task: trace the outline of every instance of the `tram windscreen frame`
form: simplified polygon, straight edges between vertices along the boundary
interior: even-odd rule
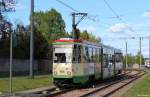
[[[54,63],[66,63],[66,54],[64,53],[55,53]]]

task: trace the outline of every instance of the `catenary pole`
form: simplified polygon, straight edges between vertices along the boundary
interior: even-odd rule
[[[139,40],[140,44],[140,60],[139,69],[141,67],[142,63],[142,58],[141,47],[141,43],[142,37],[140,37],[140,42]]]
[[[126,61],[125,59],[126,63],[125,67],[127,70],[128,64],[128,53],[127,49],[128,51],[128,47],[127,40],[125,44],[126,44]]]

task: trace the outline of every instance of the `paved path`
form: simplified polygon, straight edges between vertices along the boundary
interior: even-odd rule
[[[55,86],[46,86],[48,87],[43,87],[29,90],[21,91],[16,93],[17,95],[28,94],[38,93],[42,91],[50,90],[55,88]]]

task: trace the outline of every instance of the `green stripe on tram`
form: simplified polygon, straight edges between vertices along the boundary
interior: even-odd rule
[[[53,78],[72,78],[72,76],[64,75],[53,75]]]
[[[74,76],[73,79],[74,84],[75,83],[79,83],[83,84],[87,82],[89,80],[89,76],[87,75],[82,75],[80,76]]]
[[[61,75],[55,75],[57,76],[53,75],[53,78],[68,78],[68,79],[72,78],[73,79],[73,83],[78,83],[82,84],[86,83],[89,79],[89,75],[83,75],[79,76],[81,75],[77,76],[73,76]]]

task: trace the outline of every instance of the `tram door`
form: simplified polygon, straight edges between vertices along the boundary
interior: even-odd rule
[[[112,76],[113,76],[114,72],[114,68],[113,59],[113,55],[112,57],[113,53],[111,51],[113,50],[109,49],[111,48],[103,47],[103,78],[108,78]]]
[[[103,78],[107,78],[108,74],[108,68],[107,70],[108,62],[108,57],[107,48],[105,47],[103,47]]]

